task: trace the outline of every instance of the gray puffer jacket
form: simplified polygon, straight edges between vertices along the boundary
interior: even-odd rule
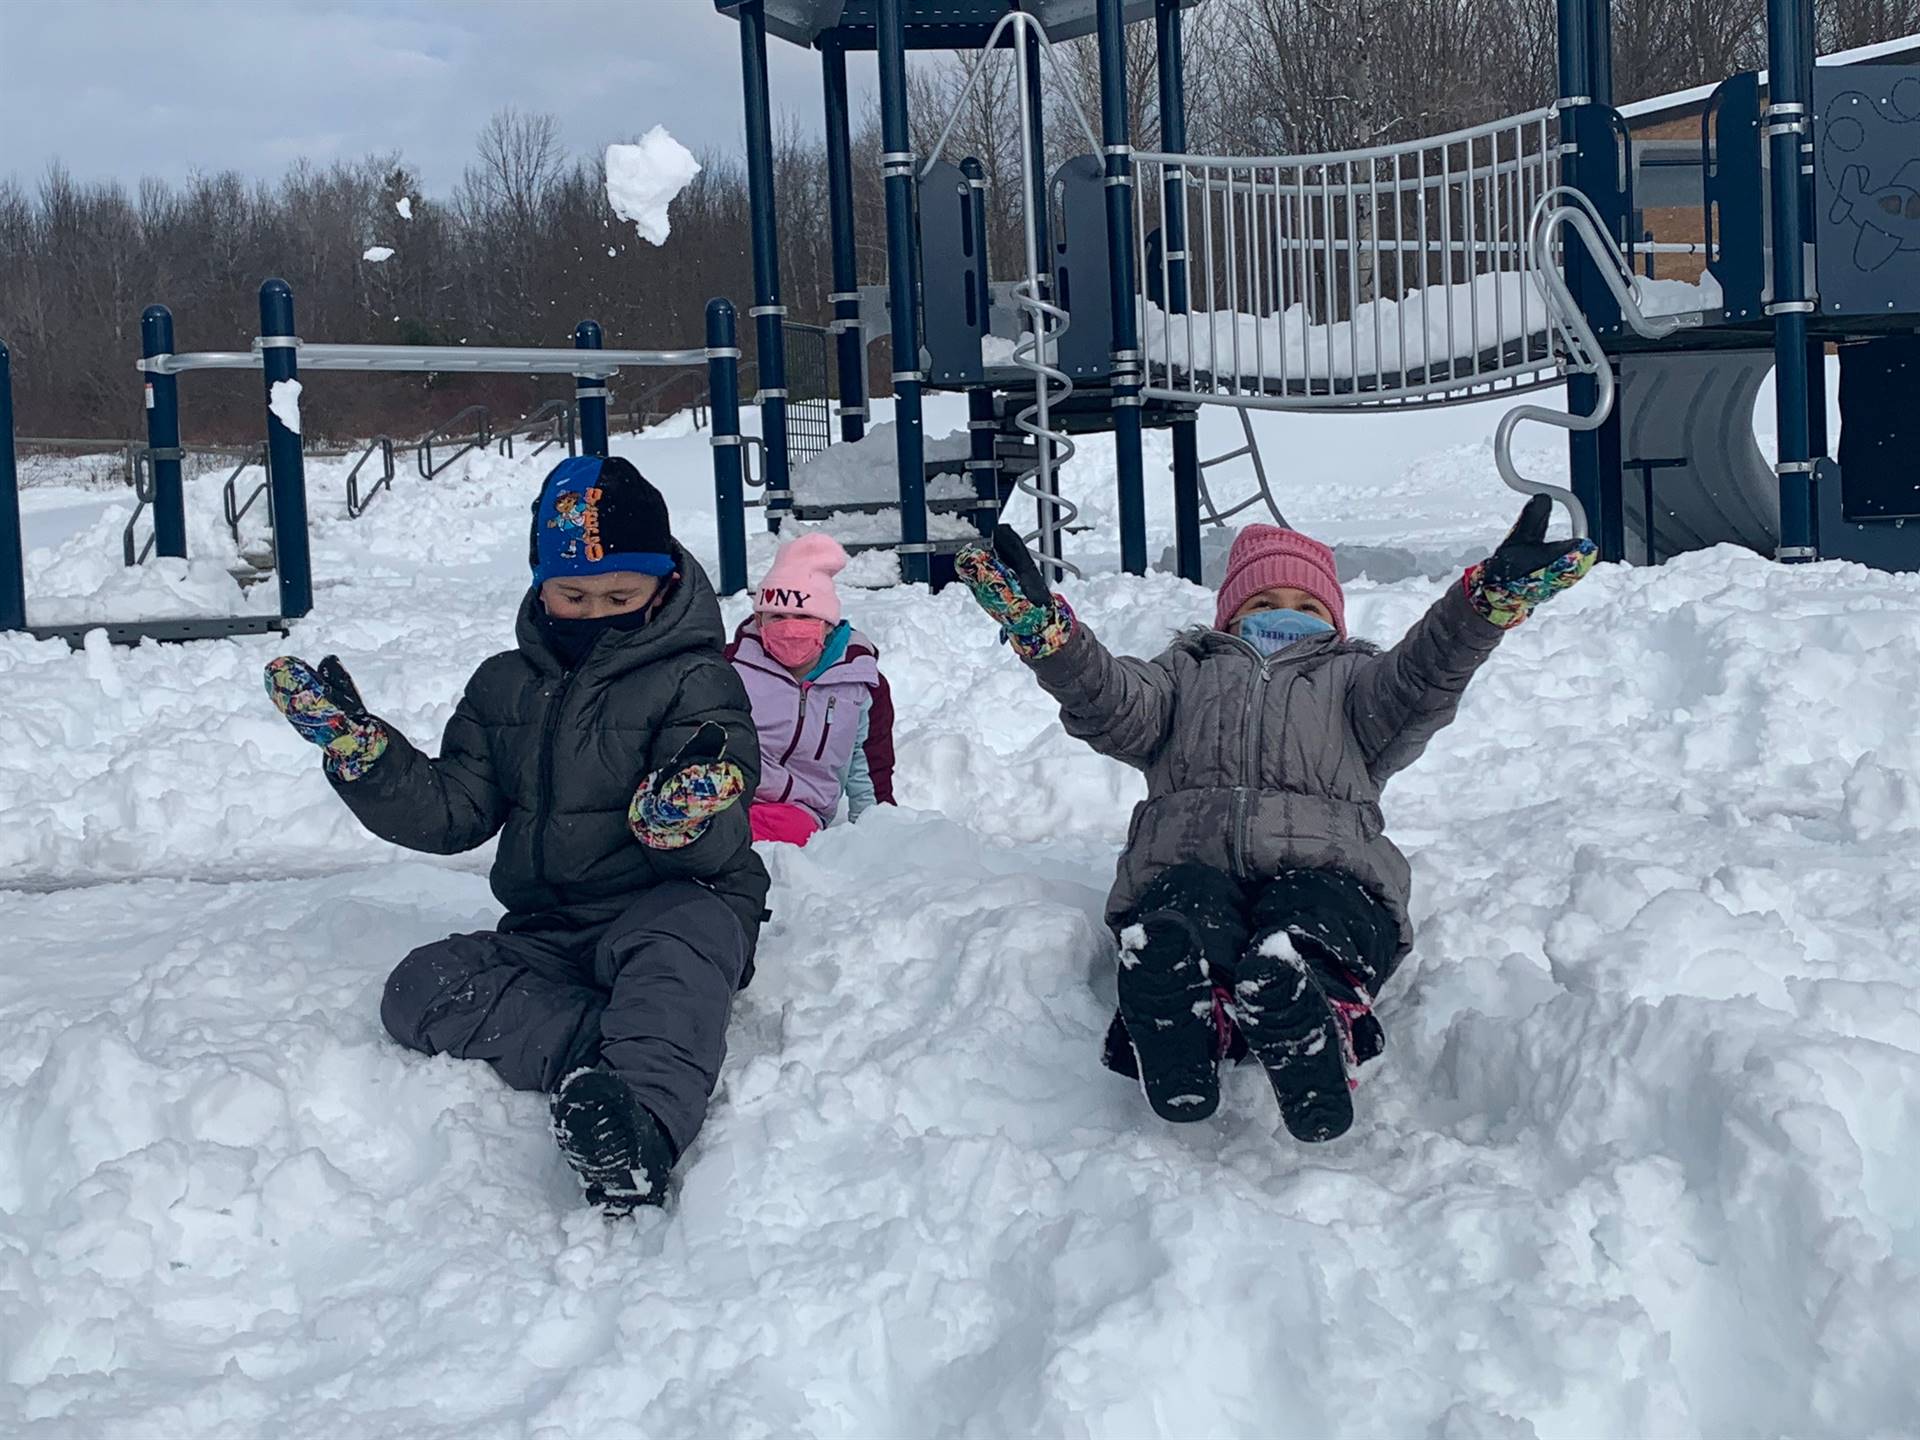
[[[498,833],[501,838],[490,876],[494,894],[508,910],[501,929],[587,928],[610,921],[647,889],[665,880],[691,879],[714,891],[739,916],[752,946],[763,912],[770,878],[752,846],[746,803],[716,815],[700,838],[677,850],[649,850],[628,830],[628,806],[642,779],[673,756],[703,722],[718,722],[728,731],[728,757],[742,766],[750,795],[759,778],[759,748],[744,687],[722,652],[726,637],[713,588],[696,561],[679,555],[680,580],[657,614],[640,630],[605,633],[577,669],[569,671],[547,641],[533,592],[523,602],[515,628],[518,647],[482,662],[446,728],[437,760],[421,753],[390,725],[390,748],[361,778],[333,786],[361,822],[380,838],[412,849],[441,854],[471,850]]]
[[[1330,636],[1299,641],[1265,661],[1245,640],[1213,629],[1187,632],[1153,662],[1113,657],[1083,623],[1059,652],[1030,664],[1044,689],[1060,703],[1065,729],[1100,752],[1146,772],[1148,796],[1134,811],[1106,912],[1116,925],[1155,874],[1179,863],[1200,863],[1245,879],[1258,879],[1288,868],[1339,869],[1357,878],[1385,903],[1400,927],[1400,956],[1411,946],[1409,863],[1384,833],[1380,799],[1385,781],[1419,757],[1429,740],[1452,719],[1466,684],[1505,633],[1476,613],[1456,583],[1390,652]]]

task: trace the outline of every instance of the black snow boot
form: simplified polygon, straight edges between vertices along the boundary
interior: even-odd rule
[[[1270,1077],[1287,1131],[1298,1140],[1317,1143],[1340,1137],[1352,1126],[1354,1111],[1342,1019],[1308,961],[1300,955],[1291,936],[1285,931],[1272,931],[1253,944],[1237,965],[1231,1012],[1236,1025]]]
[[[1213,1018],[1213,986],[1190,924],[1179,915],[1161,910],[1123,929],[1117,981],[1120,1017],[1133,1052],[1134,1068],[1152,1110],[1164,1120],[1185,1123],[1212,1117],[1219,1104],[1218,1031]]]
[[[635,1097],[629,1085],[605,1068],[585,1068],[568,1075],[550,1101],[552,1130],[563,1155],[579,1177],[588,1201],[610,1215],[624,1215],[641,1205],[664,1205],[670,1173],[676,1158],[672,1144],[653,1115]]]

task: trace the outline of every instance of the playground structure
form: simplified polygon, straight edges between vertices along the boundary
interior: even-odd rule
[[[1513,407],[1494,436],[1499,472],[1516,490],[1553,494],[1608,559],[1650,563],[1714,543],[1736,543],[1790,562],[1843,557],[1890,569],[1920,569],[1920,468],[1912,464],[1909,365],[1920,357],[1920,65],[1815,66],[1812,0],[1768,0],[1769,71],[1726,79],[1706,103],[1698,145],[1637,139],[1611,101],[1610,0],[1559,0],[1559,99],[1528,113],[1409,143],[1306,156],[1234,157],[1190,154],[1185,135],[1181,14],[1202,0],[714,0],[740,24],[758,358],[742,366],[731,302],[710,302],[704,347],[674,351],[606,350],[598,324],[582,321],[570,349],[315,344],[299,340],[285,282],[262,285],[260,335],[249,352],[175,353],[171,313],[154,305],[141,320],[148,442],[125,453],[154,534],[143,548],[128,527],[127,560],[186,554],[177,376],[201,369],[259,369],[267,392],[304,370],[572,374],[577,391],[503,436],[473,414],[425,438],[415,455],[423,479],[473,448],[525,439],[607,454],[608,380],[625,369],[663,375],[632,403],[636,421],[708,405],[724,593],[744,589],[746,487],[761,486],[768,527],[898,511],[898,536],[849,547],[897,549],[908,581],[944,580],[952,551],[1031,497],[1040,554],[1059,572],[1075,515],[1057,480],[1079,433],[1114,434],[1122,567],[1147,570],[1142,430],[1171,430],[1178,573],[1201,580],[1201,529],[1262,504],[1280,518],[1247,414],[1255,409],[1358,413],[1467,402],[1566,385],[1567,408]],[[264,496],[274,539],[247,579],[277,578],[279,613],[101,625],[28,626],[7,353],[0,351],[0,627],[70,640],[104,627],[113,641],[204,638],[283,628],[311,607],[304,458],[302,441],[268,405],[265,445],[241,451],[225,496],[230,530]],[[1023,252],[1015,280],[996,279],[987,255],[983,167],[945,156],[952,123],[926,158],[910,151],[904,56],[917,47],[968,50],[1011,50],[1018,72]],[[766,48],[770,35],[820,51],[825,102],[835,318],[827,328],[794,325],[781,302]],[[842,441],[865,436],[870,345],[891,339],[896,493],[814,504],[795,485],[805,459],[832,443],[826,349],[832,341]],[[886,285],[861,287],[855,267],[846,56],[871,49],[879,59],[888,262]],[[1047,171],[1043,95],[1055,43],[1091,34],[1099,43],[1100,131],[1068,103],[1088,150]],[[1129,26],[1155,23],[1161,149],[1132,147],[1123,84]],[[1526,477],[1512,459],[1515,428],[1532,420],[1570,432],[1570,490]],[[921,397],[934,388],[967,393],[965,457],[928,453]],[[395,482],[394,442],[375,436],[347,476],[350,516]],[[1698,207],[1703,244],[1648,243],[1635,191],[1662,207]],[[1663,252],[1704,254],[1702,280],[1658,297],[1635,271]],[[1237,409],[1245,443],[1203,461],[1195,418],[1206,404]],[[1216,504],[1204,472],[1248,456],[1259,485],[1239,504]],[[1840,351],[1843,464],[1826,455],[1826,346]],[[1772,372],[1779,452],[1771,464],[1753,441],[1751,408]],[[741,371],[757,366],[761,436],[740,433]],[[265,484],[240,497],[238,479],[264,457]],[[967,483],[929,497],[928,479],[959,471]]]
[[[560,374],[575,377],[574,400],[548,402],[516,425],[495,433],[482,407],[469,407],[414,445],[420,479],[430,480],[462,456],[495,444],[510,455],[517,443],[531,443],[533,455],[553,444],[604,457],[608,452],[609,379],[624,370],[704,368],[717,498],[721,515],[721,569],[728,592],[745,588],[745,485],[751,478],[745,452],[760,441],[739,432],[739,352],[732,303],[720,298],[708,303],[706,345],[679,351],[609,350],[596,321],[579,323],[572,348],[319,344],[297,338],[292,291],[284,281],[270,278],[260,290],[261,333],[249,351],[176,353],[172,313],[157,304],[142,315],[144,398],[149,432],[145,446],[102,441],[99,448],[121,451],[138,500],[124,533],[124,559],[130,567],[153,555],[186,556],[184,461],[190,453],[239,457],[224,489],[224,518],[237,544],[241,519],[264,498],[270,520],[271,544],[238,579],[244,584],[274,576],[279,589],[277,613],[44,625],[28,624],[9,352],[0,342],[0,632],[21,631],[78,645],[89,631],[104,630],[112,644],[195,640],[280,631],[310,610],[312,601],[305,460],[357,457],[346,478],[346,513],[354,519],[396,480],[395,442],[383,435],[350,450],[308,450],[274,403],[274,387],[308,372]],[[179,426],[178,376],[204,370],[259,370],[267,402],[265,443],[244,448],[182,447]],[[259,466],[266,479],[242,497],[240,477]],[[136,526],[150,506],[153,533],[141,546]]]
[[[768,525],[897,506],[903,574],[927,581],[960,538],[929,539],[929,511],[963,514],[984,534],[1020,494],[1036,500],[1035,542],[1058,571],[1074,513],[1056,479],[1078,433],[1114,434],[1122,566],[1147,568],[1141,430],[1171,428],[1178,571],[1200,580],[1200,526],[1273,499],[1254,442],[1204,462],[1194,440],[1198,407],[1359,412],[1464,402],[1565,384],[1568,407],[1516,406],[1495,435],[1499,471],[1518,490],[1553,494],[1608,559],[1643,561],[1728,541],[1791,561],[1847,557],[1885,568],[1920,569],[1920,479],[1909,459],[1896,383],[1920,330],[1920,66],[1815,67],[1812,0],[1768,0],[1769,72],[1729,77],[1708,102],[1699,143],[1636,140],[1612,101],[1610,0],[1558,0],[1559,98],[1532,112],[1410,143],[1304,156],[1232,157],[1190,154],[1185,139],[1182,13],[1201,0],[714,0],[739,25],[747,137]],[[897,494],[858,506],[810,504],[779,443],[787,425],[766,51],[769,36],[819,51],[825,101],[841,439],[865,434],[867,346],[892,340]],[[927,157],[911,152],[905,54],[920,48],[976,50],[1010,49],[1017,66],[1024,252],[1009,285],[988,264],[980,164],[944,155],[952,124]],[[855,268],[846,56],[877,52],[887,224],[888,284],[861,288]],[[1046,172],[1043,91],[1054,44],[1090,33],[1099,48],[1100,133],[1068,103],[1087,150]],[[971,496],[928,499],[927,479],[951,463],[928,457],[921,400],[933,388],[968,394]],[[1125,127],[1128,28],[1151,19],[1158,51],[1159,150],[1134,149]],[[1520,475],[1511,454],[1515,427],[1532,420],[1570,432],[1570,491]],[[1641,236],[1636,185],[1701,213],[1704,245],[1650,243]],[[1660,252],[1705,253],[1705,276],[1674,304],[1635,273]],[[1203,482],[1208,465],[1251,452],[1260,492],[1238,506],[1216,507]],[[1826,457],[1825,346],[1840,346],[1846,465]],[[1780,454],[1770,464],[1752,439],[1752,404],[1772,371]],[[1015,342],[997,363],[982,350],[991,335]]]

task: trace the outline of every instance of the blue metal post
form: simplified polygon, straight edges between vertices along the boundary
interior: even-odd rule
[[[149,456],[154,493],[152,504],[156,554],[180,558],[186,555],[185,505],[180,443],[177,376],[147,370],[145,388]],[[143,357],[149,360],[174,353],[173,317],[166,306],[152,305],[143,312],[141,325]]]
[[[267,400],[268,472],[275,559],[282,617],[290,619],[305,616],[312,608],[311,568],[301,435],[284,424],[272,408],[273,387],[280,382],[298,382],[297,337],[292,291],[284,280],[272,278],[262,284],[260,291],[261,346],[265,395]]]
[[[1813,528],[1808,315],[1816,307],[1806,284],[1804,180],[1801,170],[1801,145],[1811,132],[1807,45],[1799,0],[1768,0],[1769,61],[1768,103],[1763,113],[1763,132],[1770,148],[1773,269],[1773,294],[1766,311],[1774,323],[1775,373],[1781,529],[1777,558],[1791,563],[1818,558]]]
[[[1592,102],[1588,49],[1592,31],[1589,0],[1557,0],[1558,86],[1560,92],[1561,184],[1581,190],[1583,158],[1578,149],[1577,108]],[[1596,543],[1606,555],[1607,539],[1601,481],[1601,454],[1599,436],[1592,431],[1569,434],[1570,487],[1590,518]],[[1564,263],[1566,281],[1571,297],[1584,311],[1596,281],[1583,247],[1569,244]],[[1592,376],[1575,374],[1568,377],[1568,406],[1570,413],[1591,413],[1598,400],[1598,385]]]
[[[1197,410],[1188,410],[1175,415],[1172,427],[1176,570],[1181,577],[1197,584],[1203,582],[1202,568]],[[1156,21],[1161,147],[1167,153],[1187,152],[1184,100],[1184,65],[1180,0],[1157,0]],[[1184,181],[1177,171],[1165,176],[1162,206],[1162,241],[1166,264],[1166,292],[1161,301],[1166,314],[1186,314],[1190,304],[1186,250]]]
[[[973,513],[975,527],[983,537],[991,535],[998,519],[1000,497],[998,460],[995,455],[998,427],[994,414],[994,396],[991,390],[983,387],[968,390],[969,432],[970,445],[968,467],[976,498],[976,508]]]
[[[1596,542],[1604,559],[1618,562],[1626,559],[1626,531],[1624,511],[1623,426],[1622,406],[1616,402],[1607,420],[1593,435],[1593,452],[1599,508],[1595,512]],[[1587,0],[1587,27],[1585,49],[1588,78],[1586,92],[1598,107],[1613,106],[1612,27],[1611,0]],[[1624,214],[1617,218],[1624,222],[1613,238],[1625,248],[1629,239],[1626,227],[1632,218]],[[1616,394],[1619,375],[1615,366]]]
[[[901,0],[878,0],[877,40],[882,118],[882,172],[885,186],[897,458],[902,532],[900,549],[903,578],[910,583],[926,583],[931,577],[925,492],[921,349],[918,303],[918,240],[915,211],[915,166],[908,120],[905,62],[905,39]]]
[[[26,624],[23,537],[15,453],[10,353],[4,342],[0,342],[0,632],[23,630]]]
[[[747,587],[747,549],[742,445],[739,422],[739,351],[736,334],[734,305],[724,298],[714,298],[705,307],[711,413],[710,443],[713,449],[717,522],[720,593],[731,596]]]
[[[609,428],[608,409],[610,389],[607,377],[577,376],[576,381],[576,405],[582,454],[605,458],[609,453]],[[574,331],[574,347],[579,350],[600,350],[604,348],[603,327],[589,318],[580,322]]]
[[[859,310],[858,277],[850,145],[850,119],[844,46],[835,41],[822,41],[822,55],[828,195],[832,254],[833,292],[830,298],[835,318],[839,411],[842,441],[853,442],[863,438],[869,413],[862,361],[863,336],[858,321]]]
[[[1184,81],[1181,0],[1158,0],[1156,13],[1161,150],[1170,153],[1186,153],[1187,143],[1184,104]],[[1168,172],[1164,187],[1162,238],[1167,268],[1167,292],[1163,307],[1168,314],[1184,314],[1188,311],[1184,181],[1177,172]]]
[[[1176,413],[1171,427],[1175,508],[1176,569],[1180,577],[1196,584],[1203,583],[1199,488],[1200,469],[1197,440],[1198,410],[1189,408]]]
[[[777,533],[792,500],[789,476],[787,402],[783,324],[787,311],[781,300],[770,108],[768,89],[764,0],[746,0],[739,10],[755,301],[748,314],[756,321],[759,392],[765,448],[765,497],[768,529]]]
[[[1112,399],[1122,568],[1129,574],[1144,575],[1148,567],[1141,435],[1142,374],[1136,305],[1133,182],[1126,87],[1125,26],[1121,0],[1098,0],[1097,14],[1112,321]]]

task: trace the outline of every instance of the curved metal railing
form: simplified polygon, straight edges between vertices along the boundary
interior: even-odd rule
[[[466,454],[486,448],[490,440],[489,413],[484,405],[472,405],[464,408],[416,443],[416,467],[422,479],[432,479]],[[436,462],[434,454],[434,446],[461,433],[470,423],[473,429],[451,453],[445,454]]]
[[[1640,308],[1630,261],[1609,233],[1590,197],[1575,188],[1556,185],[1542,196],[1529,220],[1528,245],[1549,302],[1554,332],[1559,337],[1566,371],[1593,375],[1596,383],[1595,407],[1585,414],[1529,404],[1513,407],[1502,416],[1494,437],[1495,464],[1504,482],[1519,493],[1548,495],[1568,510],[1576,537],[1590,533],[1583,505],[1569,489],[1521,475],[1512,457],[1513,434],[1519,425],[1530,420],[1575,434],[1598,429],[1611,415],[1617,392],[1612,366],[1581,307],[1576,302],[1554,257],[1563,251],[1562,232],[1572,231],[1595,262],[1594,268],[1620,308],[1623,320],[1643,338],[1659,338],[1704,322],[1701,313],[1648,316]]]

